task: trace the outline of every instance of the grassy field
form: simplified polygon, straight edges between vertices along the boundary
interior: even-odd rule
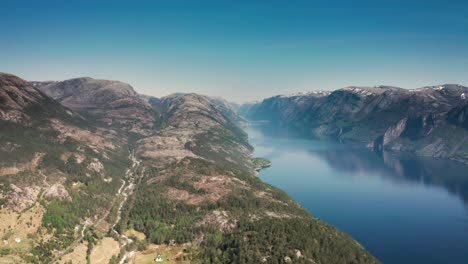
[[[154,260],[157,255],[161,254],[163,261],[157,263],[176,264],[183,264],[190,263],[190,260],[176,260],[176,258],[184,256],[184,247],[178,245],[174,246],[160,245],[150,245],[147,250],[141,252],[137,252],[137,254],[131,259],[129,263],[134,264],[152,264],[156,263]]]
[[[25,261],[20,258],[16,256],[12,256],[10,255],[8,256],[0,256],[0,264],[21,264],[26,263]]]
[[[101,240],[98,243],[93,249],[90,257],[91,263],[96,264],[108,264],[110,259],[115,255],[118,255],[120,251],[120,247],[118,241],[117,241],[110,237],[106,237]]]
[[[80,244],[72,250],[74,251],[62,257],[62,259],[58,261],[58,263],[63,264],[72,261],[73,264],[85,264],[87,263],[86,259],[87,251],[87,242],[85,242]]]
[[[32,247],[32,243],[35,238],[39,236],[38,231],[41,225],[41,220],[44,210],[42,206],[38,203],[24,212],[20,213],[13,212],[6,209],[0,209],[0,237],[2,242],[0,244],[0,250],[4,251],[8,251],[12,254],[17,256],[26,254]],[[0,263],[15,263],[8,259],[3,258]],[[16,238],[21,242],[15,242]]]
[[[37,233],[38,229],[41,225],[41,221],[44,210],[42,206],[38,202],[34,206],[24,212],[18,213],[5,209],[0,209],[0,237],[4,240],[8,240],[8,242],[14,242],[14,238],[19,238],[25,240],[28,234],[33,234]]]

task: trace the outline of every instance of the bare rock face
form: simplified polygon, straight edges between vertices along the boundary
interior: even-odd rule
[[[43,83],[39,82],[32,82],[32,84],[51,97],[62,102],[62,104],[72,108],[91,108],[102,107],[103,104],[115,103],[119,100],[125,100],[129,98],[134,98],[138,97],[136,93],[130,85],[117,81],[99,80],[86,77],[67,80],[62,82],[47,82]]]
[[[59,183],[55,183],[49,187],[44,191],[44,196],[47,197],[55,197],[61,199],[69,199],[70,197],[68,192],[63,185]]]
[[[168,125],[177,128],[194,129],[199,131],[208,129],[214,126],[226,125],[228,122],[227,118],[220,113],[212,102],[207,97],[195,94],[177,94],[162,98],[162,103],[167,107],[164,115],[165,121]]]
[[[36,186],[31,186],[20,188],[13,184],[10,185],[11,191],[8,196],[8,202],[6,206],[12,210],[16,212],[20,212],[27,208],[28,208],[35,204],[37,200],[39,192],[40,192],[41,188]]]
[[[88,165],[87,168],[92,171],[94,171],[98,173],[102,172],[104,170],[104,166],[98,159],[94,158]]]
[[[220,106],[219,100],[215,100],[209,97],[195,94],[176,94],[158,99],[158,107],[162,113],[161,118],[161,129],[137,141],[137,155],[154,160],[153,165],[159,167],[166,165],[171,162],[178,161],[186,157],[201,157],[192,151],[197,145],[197,137],[215,130],[229,130],[237,128],[229,116],[223,113],[231,111],[225,106]],[[217,151],[224,151],[222,144],[211,144],[210,149]],[[245,156],[249,155],[251,150],[244,146],[239,146]],[[218,110],[223,107],[223,111]]]
[[[295,97],[279,96],[268,98],[250,107],[246,117],[255,120],[268,120],[311,137],[354,141],[363,143],[375,150],[381,150],[387,146],[392,150],[426,154],[433,153],[433,155],[468,160],[468,155],[463,134],[468,136],[467,99],[468,87],[454,84],[447,84],[414,89],[405,89],[388,86],[362,87],[351,86],[319,96],[300,95]],[[450,143],[454,132],[462,138],[459,143]],[[436,139],[434,133],[441,141],[437,144],[433,144]]]
[[[155,110],[135,92],[133,88],[128,84],[117,81],[103,80],[99,80],[86,77],[87,78],[79,78],[58,82],[32,82],[33,85],[48,95],[62,104],[81,113],[85,116],[90,116],[110,126],[115,125],[135,132],[144,134],[146,129],[152,128],[155,124],[158,116]]]
[[[156,160],[160,164],[162,165],[170,163],[174,161],[178,161],[186,157],[198,157],[194,153],[189,150],[185,148],[185,144],[191,140],[193,135],[180,133],[178,136],[158,135],[153,136],[142,139],[136,142],[138,145],[137,154],[142,157]]]
[[[402,137],[404,137],[416,140],[417,139],[423,138],[432,132],[435,124],[432,115],[419,116],[421,117],[410,118],[406,117],[401,120],[395,125],[389,127],[385,133],[383,137],[383,146],[387,145],[396,139]]]
[[[120,138],[113,134],[111,130],[101,128],[97,128],[92,131],[88,128],[83,128],[68,124],[58,119],[50,119],[46,121],[50,126],[53,129],[59,133],[57,140],[62,143],[66,141],[68,137],[69,138],[88,144],[88,146],[96,151],[98,149],[102,149],[115,150],[116,147],[115,142],[122,143],[124,140]],[[78,160],[83,157],[77,157]]]
[[[228,231],[233,230],[236,226],[237,221],[230,216],[228,211],[223,211],[215,210],[211,213],[206,215],[198,224],[201,225],[208,225],[217,227],[219,230],[224,231]]]
[[[385,132],[383,140],[383,145],[386,145],[392,141],[397,138],[402,134],[406,127],[407,121],[409,119],[405,118],[404,118],[394,126],[392,126]]]

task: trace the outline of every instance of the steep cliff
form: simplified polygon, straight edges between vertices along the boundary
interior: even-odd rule
[[[387,86],[365,87],[348,87],[320,96],[301,95],[292,97],[278,96],[266,99],[250,108],[246,116],[253,120],[267,120],[289,128],[311,137],[336,139],[360,142],[376,149],[388,148],[397,151],[406,151],[421,155],[451,158],[459,160],[466,160],[466,143],[465,138],[468,133],[466,129],[466,111],[468,88],[460,85],[453,85],[449,84],[410,90]]]

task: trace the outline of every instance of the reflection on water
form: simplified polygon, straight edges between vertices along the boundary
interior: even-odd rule
[[[336,226],[356,239],[372,253],[385,263],[468,263],[468,166],[457,162],[393,154],[388,152],[376,153],[357,145],[306,139],[289,131],[264,124],[252,126],[246,129],[251,142],[255,148],[255,155],[265,157],[273,161],[273,166],[260,172],[260,176],[263,180],[286,191],[315,216]]]
[[[355,173],[347,175],[355,175],[362,171],[371,172],[370,174],[388,178],[397,181],[405,181],[442,187],[451,193],[459,197],[464,203],[468,203],[468,166],[459,162],[428,158],[403,155],[397,155],[388,152],[376,153],[362,148],[346,146],[319,150],[310,150],[311,154],[324,159],[333,169]]]

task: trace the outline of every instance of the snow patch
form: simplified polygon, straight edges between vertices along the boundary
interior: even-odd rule
[[[300,92],[287,94],[283,95],[279,95],[279,97],[284,98],[296,97],[301,96],[327,96],[331,93],[330,91],[316,90],[311,90],[313,91]]]

